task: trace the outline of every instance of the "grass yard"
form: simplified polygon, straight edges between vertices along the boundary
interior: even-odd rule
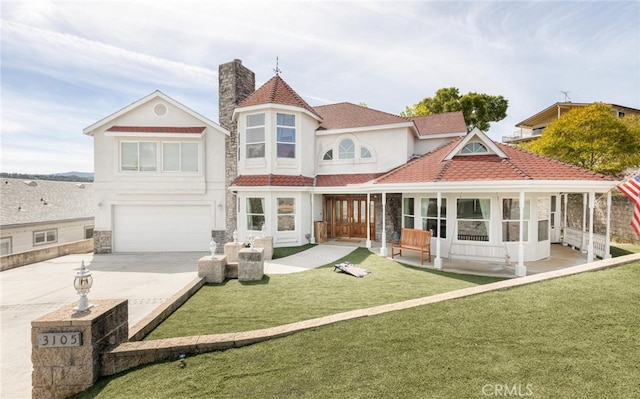
[[[187,368],[179,368],[177,362],[160,363],[123,373],[113,378],[102,379],[79,398],[119,398],[142,397],[165,398],[457,398],[516,397],[553,398],[640,398],[640,315],[640,261],[623,266],[450,301],[442,302],[402,311],[343,322],[243,348],[205,354],[187,358]],[[367,279],[352,279],[353,284],[366,283]]]
[[[266,276],[262,281],[241,283],[236,280],[228,280],[221,284],[209,284],[204,286],[157,328],[145,338],[152,339],[244,331],[275,326],[341,312],[411,299],[501,280],[497,278],[453,274],[402,265],[372,253],[365,248],[359,248],[339,261],[349,261],[373,272],[364,278],[358,278],[333,270],[333,264],[300,273]]]
[[[613,257],[628,255],[634,253],[640,253],[640,244],[620,244],[616,243],[610,247],[610,252]]]

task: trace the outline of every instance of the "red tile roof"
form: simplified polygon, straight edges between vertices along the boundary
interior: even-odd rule
[[[316,178],[316,187],[331,187],[344,186],[354,184],[359,184],[369,182],[382,175],[382,173],[366,173],[364,174],[344,174],[322,175],[318,175]]]
[[[462,111],[455,111],[457,112],[452,112],[415,117],[411,118],[414,122],[421,136],[427,135],[453,133],[462,133],[466,134],[467,128]]]
[[[323,122],[320,128],[329,129],[340,129],[392,124],[399,123],[407,123],[409,120],[400,116],[357,105],[350,103],[345,102],[341,103],[313,107],[322,118]]]
[[[303,108],[320,118],[320,115],[289,86],[279,75],[276,75],[265,83],[257,90],[239,104],[238,107],[244,107],[267,104],[273,104],[288,105]]]
[[[269,174],[267,175],[245,175],[239,176],[233,181],[232,186],[307,186],[312,187],[314,179],[311,177],[307,177],[300,175],[296,176],[292,175],[279,175]]]
[[[612,181],[612,178],[574,166],[521,150],[500,143],[496,143],[509,158],[501,158],[495,155],[456,156],[447,161],[442,161],[459,142],[460,138],[418,158],[414,159],[376,179],[375,184],[391,184],[433,182],[446,182],[500,180],[553,180]]]
[[[203,132],[207,127],[178,127],[156,126],[112,126],[106,131],[113,132],[129,132],[152,133],[196,133],[198,134]]]

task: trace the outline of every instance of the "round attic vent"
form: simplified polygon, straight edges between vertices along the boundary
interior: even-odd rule
[[[166,115],[168,110],[166,105],[162,103],[159,103],[155,105],[153,109],[155,114],[160,117],[164,116]]]

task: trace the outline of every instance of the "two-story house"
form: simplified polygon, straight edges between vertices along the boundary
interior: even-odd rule
[[[254,74],[237,60],[219,66],[220,127],[158,91],[85,129],[95,140],[95,189],[100,209],[96,216],[96,251],[207,250],[211,236],[219,243],[230,240],[234,230],[242,241],[253,235],[272,235],[275,246],[293,246],[315,241],[315,225],[325,223],[328,238],[364,240],[369,248],[375,240],[384,256],[392,233],[403,227],[432,230],[435,266],[440,268],[445,257],[511,262],[517,260],[516,275],[526,275],[525,261],[544,259],[550,255],[550,244],[560,239],[562,197],[570,193],[583,193],[585,220],[592,218],[597,194],[605,194],[619,183],[610,178],[493,142],[479,129],[468,132],[461,112],[413,118],[404,117],[348,103],[311,106],[277,74],[255,91]],[[607,231],[599,248],[592,227],[581,232],[587,243],[589,259],[608,254]]]

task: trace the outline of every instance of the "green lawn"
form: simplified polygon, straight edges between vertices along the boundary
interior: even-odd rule
[[[612,245],[610,251],[611,255],[614,257],[626,255],[634,253],[640,253],[640,244],[619,244],[615,243],[617,244]]]
[[[152,339],[243,331],[275,326],[341,312],[411,299],[501,280],[497,278],[452,274],[402,265],[386,258],[373,254],[365,248],[358,248],[341,260],[347,260],[372,272],[364,278],[357,278],[334,270],[332,265],[299,273],[267,276],[260,282],[241,283],[236,280],[229,280],[224,283],[205,285],[145,339]]]
[[[498,389],[536,398],[640,398],[640,312],[640,261],[628,265],[440,303],[335,324],[243,348],[205,354],[188,358],[186,369],[179,368],[177,362],[160,363],[127,372],[113,378],[103,379],[79,397],[116,398],[146,397],[161,398],[461,398],[506,397],[494,394]],[[354,285],[367,282],[368,278],[348,280]],[[258,312],[251,312],[241,317],[250,317]]]

